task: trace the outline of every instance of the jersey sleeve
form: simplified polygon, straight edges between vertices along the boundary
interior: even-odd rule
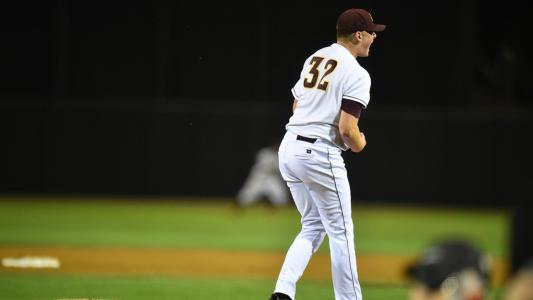
[[[354,73],[350,74],[345,85],[342,98],[358,102],[362,104],[365,109],[369,103],[370,99],[370,88],[371,82],[370,77],[366,71],[363,74],[359,73],[360,74]]]
[[[294,98],[299,101],[300,100],[302,96],[304,91],[303,82],[303,77],[300,77],[300,78],[291,90],[291,92]]]
[[[302,97],[304,93],[305,89],[303,85],[303,82],[306,75],[307,70],[309,67],[309,65],[311,58],[310,56],[309,58],[307,58],[300,73],[300,75],[299,79],[296,83],[291,90],[291,92],[295,99],[299,101]]]

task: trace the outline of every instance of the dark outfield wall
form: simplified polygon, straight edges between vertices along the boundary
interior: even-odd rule
[[[25,2],[13,2],[4,19],[2,78],[0,90],[1,192],[193,195],[233,196],[244,179],[253,161],[255,151],[281,135],[290,111],[290,89],[299,77],[305,59],[317,49],[335,42],[335,19],[344,10],[355,5],[369,9],[376,21],[387,24],[386,31],[378,34],[369,57],[358,60],[372,75],[371,106],[363,115],[362,126],[368,137],[368,149],[361,155],[346,155],[354,197],[365,201],[428,201],[505,204],[514,199],[524,185],[531,182],[529,159],[531,132],[530,113],[507,111],[494,107],[509,107],[519,111],[533,104],[532,44],[527,31],[531,12],[525,1],[510,0],[503,15],[499,7],[479,1],[339,1],[330,3],[303,1],[230,1],[216,2],[163,0],[123,3],[108,1],[103,5],[96,1],[40,1],[29,8]]]
[[[109,102],[104,106],[89,102],[59,103],[46,106],[37,101],[32,107],[13,104],[0,110],[1,125],[4,130],[3,143],[1,191],[5,193],[62,193],[89,194],[233,196],[247,175],[256,150],[282,137],[291,106],[260,102],[246,108],[239,104],[183,101],[172,104],[162,104],[148,107],[144,104]],[[509,111],[426,110],[375,106],[365,111],[360,125],[368,137],[368,146],[362,154],[344,153],[354,199],[366,201],[437,202],[443,203],[504,205],[512,203],[518,196],[524,184],[531,184],[531,168],[529,156],[532,152],[530,140],[533,127],[530,113]]]

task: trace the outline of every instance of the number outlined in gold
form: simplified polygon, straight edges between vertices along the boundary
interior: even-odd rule
[[[335,69],[338,63],[335,59],[328,59],[324,67],[325,73],[320,77],[320,72],[319,67],[325,58],[324,57],[314,56],[310,62],[311,67],[308,73],[313,77],[309,78],[305,78],[303,83],[304,87],[309,88],[316,88],[321,90],[326,91],[330,81],[326,81],[325,78],[332,73]],[[321,80],[318,80],[319,76]]]

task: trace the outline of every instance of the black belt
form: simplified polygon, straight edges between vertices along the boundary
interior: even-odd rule
[[[296,140],[304,141],[310,143],[315,143],[317,139],[318,138],[310,138],[298,135],[297,136]]]

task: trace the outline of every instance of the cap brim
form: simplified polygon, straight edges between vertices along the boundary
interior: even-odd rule
[[[434,279],[431,278],[430,274],[428,274],[427,270],[421,265],[417,264],[413,264],[409,266],[404,270],[404,275],[411,280],[422,284],[428,287],[432,288],[435,284]]]
[[[370,30],[376,32],[384,31],[386,27],[386,25],[380,24],[374,24],[373,28]]]
[[[404,275],[412,279],[418,279],[419,271],[419,267],[418,265],[413,263],[413,264],[408,265],[404,270]]]

